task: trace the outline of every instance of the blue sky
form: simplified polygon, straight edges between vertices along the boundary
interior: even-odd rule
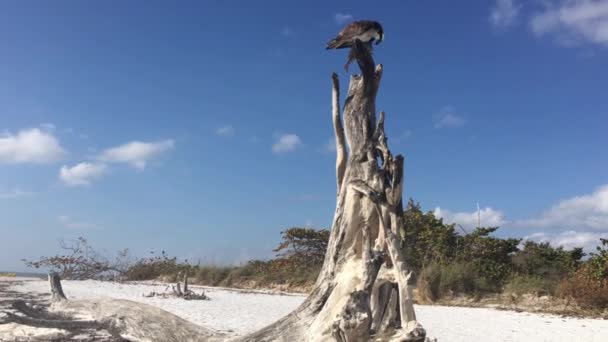
[[[329,227],[335,207],[334,157],[330,113],[330,73],[338,71],[345,91],[348,76],[343,69],[346,51],[326,51],[323,46],[348,20],[369,18],[382,22],[386,40],[376,48],[375,57],[386,68],[376,106],[386,111],[389,141],[393,152],[406,155],[405,194],[449,221],[472,227],[476,220],[476,204],[481,206],[482,225],[501,225],[500,234],[573,245],[591,246],[608,233],[608,58],[608,0],[524,1],[468,1],[466,7],[450,1],[345,2],[227,1],[160,2],[2,1],[0,9],[0,269],[23,270],[20,259],[55,253],[58,240],[86,235],[96,247],[111,252],[128,246],[136,255],[162,250],[197,262],[237,263],[254,257],[270,257],[283,229],[293,226]]]

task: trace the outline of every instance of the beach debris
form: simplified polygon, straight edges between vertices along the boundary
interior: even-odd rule
[[[147,294],[144,294],[143,297],[149,298],[153,297],[168,298],[182,298],[186,300],[210,300],[210,298],[206,295],[204,291],[197,293],[189,289],[188,284],[188,274],[184,272],[183,281],[184,286],[182,291],[181,285],[179,281],[173,286],[171,286],[171,290],[169,293],[169,286],[166,287],[164,292],[159,292],[153,291]]]

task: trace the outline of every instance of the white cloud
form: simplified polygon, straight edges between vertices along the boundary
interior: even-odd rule
[[[80,230],[92,229],[96,228],[96,225],[88,222],[74,221],[70,216],[64,215],[58,216],[58,218],[60,224],[64,227],[69,229]]]
[[[278,137],[277,141],[273,145],[271,150],[275,153],[282,153],[291,152],[295,150],[302,145],[301,139],[295,134],[285,134]]]
[[[143,170],[146,166],[148,160],[153,158],[169,150],[173,149],[175,145],[173,140],[162,140],[164,141],[152,142],[146,142],[134,141],[112,148],[104,150],[98,159],[104,162],[120,163],[120,162],[130,164],[139,170]]]
[[[478,226],[478,211],[468,212],[454,212],[437,207],[434,211],[434,216],[443,218],[444,222],[449,223],[455,223],[468,228],[474,228]],[[479,211],[479,219],[481,227],[502,226],[508,221],[506,221],[503,213],[490,207],[485,207]]]
[[[562,200],[537,217],[523,220],[507,220],[501,211],[488,207],[480,209],[481,226],[507,226],[511,228],[530,229],[533,233],[525,236],[523,240],[531,240],[541,242],[548,242],[555,246],[562,246],[567,249],[574,247],[582,247],[591,252],[599,243],[599,238],[608,238],[608,183],[597,188],[591,193]],[[437,207],[434,211],[435,216],[443,218],[446,223],[456,223],[469,228],[477,226],[477,211],[467,212],[454,212]]]
[[[335,137],[333,137],[329,139],[328,140],[324,145],[322,149],[323,152],[330,153],[334,153],[338,150],[337,149]]]
[[[530,25],[532,30],[535,35],[539,37],[547,35],[553,36],[558,42],[564,45],[579,45],[583,43],[588,43],[604,45],[608,45],[608,0],[563,0],[558,2],[550,2],[543,12],[538,13],[531,18]]]
[[[536,227],[570,229],[584,229],[603,230],[608,231],[608,183],[599,187],[592,193],[563,200],[549,209],[537,218],[522,220],[516,222],[517,226],[530,227]]]
[[[398,144],[413,137],[414,134],[412,130],[405,130],[398,135],[392,138],[393,143]]]
[[[231,137],[234,135],[235,131],[234,127],[230,125],[226,125],[224,126],[219,127],[216,129],[216,133],[218,136],[225,137]]]
[[[44,123],[39,126],[45,131],[50,132],[54,132],[56,130],[56,126],[54,124],[50,123]]]
[[[435,121],[434,128],[451,128],[460,127],[467,123],[465,119],[455,114],[453,107],[449,106],[445,106],[447,107],[442,108],[436,116],[435,114]]]
[[[286,26],[282,28],[280,32],[281,34],[282,35],[286,37],[291,36],[294,34],[294,31],[289,27]]]
[[[337,13],[334,18],[337,24],[344,24],[354,19],[353,15],[345,13]]]
[[[13,188],[12,190],[0,192],[0,199],[10,199],[28,196],[34,195],[36,193],[28,191],[25,191],[19,188]]]
[[[69,186],[86,186],[91,184],[91,182],[100,178],[107,172],[107,165],[98,163],[96,164],[85,162],[83,162],[71,167],[65,165],[60,169],[59,176],[60,180],[65,184]]]
[[[521,8],[521,5],[516,5],[514,0],[496,0],[495,4],[491,9],[489,18],[490,22],[495,28],[500,29],[505,29],[515,24]]]
[[[0,134],[0,163],[10,164],[27,163],[50,163],[58,161],[65,157],[67,153],[53,134],[48,130],[42,130],[38,128],[20,130],[16,135],[8,133]]]
[[[600,238],[608,238],[608,232],[596,232],[576,231],[568,230],[555,234],[551,234],[544,232],[537,232],[525,237],[524,240],[530,240],[538,242],[547,242],[556,247],[561,246],[567,249],[571,249],[575,247],[581,247],[588,251],[594,251],[596,246],[600,244]]]

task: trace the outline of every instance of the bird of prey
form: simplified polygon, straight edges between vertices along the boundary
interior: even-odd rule
[[[339,49],[352,47],[357,39],[359,40],[367,45],[371,48],[371,44],[375,41],[377,46],[384,38],[384,34],[382,26],[377,21],[363,20],[355,21],[346,26],[342,31],[340,31],[336,37],[327,43],[326,49]]]

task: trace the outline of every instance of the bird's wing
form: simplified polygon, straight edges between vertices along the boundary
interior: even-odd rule
[[[366,20],[361,20],[359,21],[355,21],[348,25],[341,31],[338,34],[338,39],[343,40],[351,40],[365,32],[373,27],[373,22]]]
[[[354,41],[367,31],[374,28],[374,22],[367,20],[361,20],[359,21],[355,21],[346,26],[342,31],[340,31],[336,37],[328,42],[326,48],[329,49],[339,49],[343,48],[350,47]]]

